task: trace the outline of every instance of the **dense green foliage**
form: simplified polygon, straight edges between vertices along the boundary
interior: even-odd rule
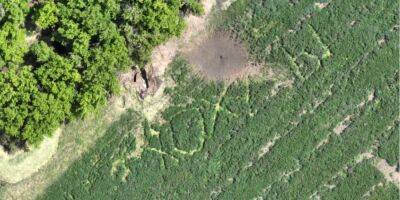
[[[322,194],[322,199],[358,199],[364,195],[366,190],[367,191],[381,180],[383,179],[383,175],[379,173],[375,167],[371,165],[367,162],[364,162],[358,165],[355,169],[349,168],[347,176],[340,178],[343,180],[337,181],[338,185],[332,191],[328,191]]]
[[[2,67],[6,66],[9,62],[17,64],[21,64],[23,61],[23,55],[28,51],[28,47],[25,42],[26,31],[23,26],[24,26],[25,18],[28,12],[28,0],[2,0],[0,3],[0,66]]]
[[[88,1],[87,3],[76,1],[68,1],[64,3],[57,3],[57,12],[51,12],[49,16],[50,20],[44,20],[54,22],[42,25],[40,20],[44,15],[48,14],[48,7],[55,7],[46,4],[55,4],[51,1],[47,1],[45,5],[38,9],[39,16],[38,21],[39,26],[46,27],[43,31],[50,39],[50,43],[56,46],[61,55],[68,55],[69,60],[73,66],[81,75],[81,82],[77,85],[74,83],[70,85],[77,89],[76,102],[76,112],[84,115],[91,112],[97,107],[106,103],[107,96],[118,91],[118,85],[116,77],[116,73],[129,67],[130,65],[130,60],[123,36],[119,34],[118,26],[113,21],[119,12],[119,5],[117,1],[109,1],[106,3],[95,1]],[[40,65],[45,64],[55,68],[53,60],[46,60],[47,55],[38,55]],[[40,49],[38,53],[43,52]],[[52,80],[53,83],[58,80]]]
[[[370,198],[368,199],[375,200],[390,200],[397,199],[398,197],[399,191],[395,184],[386,184],[382,187],[377,187],[372,193]]]
[[[169,73],[177,86],[166,91],[171,97],[171,105],[163,113],[164,123],[143,121],[135,128],[129,123],[130,113],[120,119],[85,157],[73,165],[58,181],[54,183],[40,199],[78,198],[87,199],[99,198],[114,199],[316,199],[395,199],[398,193],[396,186],[385,180],[383,176],[372,164],[373,159],[358,161],[360,155],[371,150],[374,156],[392,160],[394,149],[392,143],[398,144],[387,131],[390,126],[397,137],[399,76],[398,64],[399,42],[397,25],[398,19],[396,2],[373,1],[333,1],[324,9],[317,8],[314,1],[252,1],[238,0],[220,16],[219,28],[233,31],[248,44],[255,58],[287,70],[286,79],[295,80],[292,87],[283,88],[278,81],[259,79],[239,81],[229,85],[221,83],[209,83],[191,74],[190,67],[184,59],[178,57],[172,65]],[[130,153],[135,149],[132,135],[136,133],[138,127],[143,129],[146,143],[140,158],[130,157]],[[339,135],[333,130],[348,116],[352,116],[344,130]],[[272,142],[268,152],[261,153],[268,143]],[[379,140],[379,149],[373,148]],[[386,38],[384,43],[377,42],[382,38]]]
[[[400,159],[400,155],[399,157],[400,151],[399,147],[400,137],[399,131],[400,129],[399,122],[397,121],[394,127],[391,128],[384,136],[380,141],[380,143],[378,149],[378,156],[386,160],[392,166],[396,166]]]
[[[183,29],[184,25],[183,19],[179,15],[181,4],[181,0],[174,0],[166,2],[158,0],[155,1],[151,0],[137,1],[135,0],[125,1],[121,17],[123,22],[122,27],[123,32],[127,40],[128,46],[131,54],[140,65],[147,60],[151,53],[152,47],[161,43],[172,36],[178,36]]]
[[[201,4],[199,4],[197,0],[171,0],[167,1],[159,0],[145,0],[141,1],[133,0],[128,0],[126,1],[122,1],[122,10],[118,20],[121,22],[120,27],[126,39],[130,54],[134,58],[134,62],[138,65],[143,65],[148,59],[151,53],[152,47],[161,44],[171,37],[180,35],[185,25],[183,19],[179,16],[182,12],[186,13],[201,14],[203,13],[203,8]]]
[[[27,0],[0,0],[0,137],[1,143],[11,148],[13,143],[28,143],[36,144],[42,140],[45,135],[50,135],[60,123],[78,117],[87,115],[106,103],[109,96],[118,92],[119,86],[116,76],[118,72],[133,67],[141,67],[147,62],[153,47],[160,44],[173,36],[178,36],[184,28],[184,22],[182,16],[184,8],[187,12],[202,12],[197,1],[188,2],[180,0],[164,1],[160,0],[130,1],[112,0],[108,1],[96,0],[57,0],[35,1],[31,2]]]

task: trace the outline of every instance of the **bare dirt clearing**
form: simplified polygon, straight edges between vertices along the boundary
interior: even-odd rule
[[[204,40],[189,50],[183,53],[185,54],[191,64],[196,68],[193,70],[206,79],[216,81],[224,81],[231,82],[239,78],[243,78],[248,76],[257,74],[259,72],[259,68],[255,65],[248,64],[248,54],[243,44],[233,39],[228,33],[217,32],[211,34],[204,38]]]
[[[314,6],[320,8],[318,9],[323,9],[330,4],[328,3],[330,2],[326,2],[324,3],[315,3]]]
[[[387,181],[392,182],[400,189],[400,172],[397,171],[395,166],[390,166],[385,159],[377,159],[376,163],[375,161],[375,166],[384,176]]]

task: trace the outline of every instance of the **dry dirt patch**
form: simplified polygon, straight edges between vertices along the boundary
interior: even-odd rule
[[[348,115],[332,130],[338,135],[339,135],[347,128],[349,123],[353,116],[354,115]]]
[[[314,4],[314,6],[320,9],[324,9],[325,7],[329,5],[329,2],[321,3],[318,2]]]
[[[231,4],[235,2],[237,0],[217,0],[217,2],[222,10],[227,10]]]
[[[244,45],[231,37],[228,33],[218,32],[214,33],[211,33],[193,47],[183,53],[188,59],[190,63],[195,67],[194,71],[207,80],[231,82],[239,78],[244,78],[248,76],[258,74],[260,68],[255,65],[249,63],[248,58],[249,56]]]
[[[259,159],[269,152],[273,146],[274,146],[276,141],[282,137],[278,135],[276,136],[269,141],[264,145],[263,145],[259,151],[258,158]]]
[[[375,167],[383,174],[386,180],[393,183],[400,189],[400,172],[396,171],[396,167],[394,166],[390,166],[385,159],[378,159],[375,163]]]

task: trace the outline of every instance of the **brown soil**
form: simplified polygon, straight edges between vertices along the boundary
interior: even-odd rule
[[[256,65],[249,64],[248,59],[249,56],[244,45],[232,38],[229,34],[221,32],[217,32],[208,35],[201,41],[187,51],[183,53],[188,59],[191,64],[195,67],[195,72],[196,72],[206,79],[216,81],[224,81],[231,82],[239,78],[244,78],[250,75],[258,74],[259,69]]]
[[[348,123],[349,123],[353,116],[354,115],[348,115],[332,130],[338,135],[339,135],[348,127]]]
[[[325,3],[315,3],[314,5],[320,9],[322,9],[329,5],[329,2]]]
[[[26,37],[25,40],[26,42],[29,46],[36,42],[37,42],[37,41],[40,36],[40,32],[35,32],[35,33],[31,35]]]
[[[281,136],[277,135],[269,141],[264,145],[263,145],[259,151],[258,155],[258,159],[259,159],[269,152],[273,146],[274,146],[276,141],[281,138]]]
[[[221,7],[221,10],[227,10],[230,5],[236,1],[237,0],[217,0],[217,4],[220,9]]]
[[[385,159],[378,159],[375,164],[375,166],[384,176],[387,181],[392,182],[400,189],[400,172],[396,171],[396,166],[390,166]]]

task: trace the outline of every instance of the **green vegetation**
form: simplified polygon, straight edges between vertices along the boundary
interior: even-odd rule
[[[123,1],[123,8],[120,19],[122,21],[121,28],[126,39],[130,54],[138,64],[142,64],[147,61],[151,53],[153,47],[164,42],[172,36],[178,36],[183,31],[184,25],[183,19],[181,18],[179,14],[182,4],[181,0],[174,0],[166,2],[159,0],[154,1],[150,0],[139,1],[133,0]]]
[[[104,144],[95,146],[89,154],[89,155],[80,160],[88,165],[82,166],[74,166],[70,169],[77,173],[69,173],[65,175],[64,180],[72,184],[75,180],[79,180],[83,177],[91,182],[82,183],[83,185],[77,185],[85,193],[75,194],[66,194],[65,198],[94,199],[108,199],[114,195],[118,195],[114,189],[124,184],[125,173],[136,173],[134,172],[128,172],[129,168],[125,167],[130,163],[134,162],[135,159],[123,161],[124,156],[129,153],[129,151],[135,148],[134,131],[140,121],[139,114],[132,111],[129,111],[116,122],[111,125],[104,137],[102,137],[100,142]],[[64,193],[63,188],[57,188],[51,196],[56,196]],[[114,147],[121,147],[119,148],[109,148],[108,144]],[[92,193],[89,191],[102,191],[100,192]],[[98,162],[102,162],[102,165],[97,165]],[[99,176],[106,175],[106,176],[100,178]],[[96,171],[88,172],[91,170],[95,170]],[[103,152],[100,154],[97,152]]]
[[[11,150],[17,145],[23,147],[25,143],[38,144],[46,135],[50,135],[60,123],[72,120],[76,117],[81,117],[93,112],[106,103],[109,96],[118,92],[119,86],[116,76],[117,72],[125,70],[131,67],[142,67],[146,64],[153,47],[165,41],[172,36],[178,36],[184,29],[183,12],[202,12],[197,1],[184,1],[180,0],[164,1],[160,0],[130,1],[113,0],[109,1],[96,0],[90,1],[86,0],[82,1],[70,0],[63,1],[53,0],[44,1],[12,0],[0,0],[0,140],[5,147]]]
[[[5,66],[9,62],[17,64],[21,64],[23,61],[23,55],[27,52],[28,48],[25,42],[26,31],[23,26],[24,26],[25,18],[28,12],[28,0],[18,0],[4,1],[2,0],[0,5],[0,20],[1,24],[0,35],[0,66]]]
[[[63,197],[83,197],[94,195],[117,199],[180,199],[189,197],[197,199],[249,199],[256,198],[289,199],[302,199],[319,196],[328,199],[343,198],[358,199],[370,191],[373,199],[384,191],[387,198],[395,196],[398,190],[389,183],[372,191],[375,185],[386,180],[369,161],[356,162],[358,156],[372,148],[375,140],[381,140],[388,127],[394,123],[398,115],[396,109],[396,97],[398,93],[398,61],[395,56],[399,51],[396,25],[398,17],[392,3],[379,1],[333,1],[324,9],[316,8],[313,1],[302,1],[292,4],[285,1],[272,1],[268,3],[238,0],[217,19],[219,29],[231,31],[247,43],[254,58],[289,71],[286,78],[295,80],[292,88],[281,88],[278,81],[260,79],[239,81],[230,85],[219,83],[208,83],[190,73],[190,67],[183,58],[178,57],[171,66],[170,76],[178,85],[166,91],[172,98],[170,107],[163,112],[164,123],[151,123],[144,121],[142,126],[147,143],[140,158],[128,160],[127,152],[117,157],[102,152],[98,148],[112,147],[118,149],[127,145],[109,144],[109,138],[100,141],[97,147],[87,154],[84,160],[78,162],[45,193],[42,199],[51,199]],[[123,180],[107,172],[97,174],[97,168],[111,169],[109,164],[116,161],[124,163],[122,170],[131,172]],[[339,135],[332,130],[348,115],[352,116],[348,125]],[[381,147],[392,146],[398,142],[389,138],[381,143]],[[260,153],[269,141],[274,141],[268,152]],[[103,158],[92,165],[86,161],[97,157]],[[110,186],[110,178],[120,183]],[[383,44],[377,42],[382,38],[386,38]],[[355,26],[350,26],[353,20],[357,22]],[[369,99],[371,91],[375,97]],[[117,133],[110,137],[119,137]],[[329,184],[335,185],[330,190]]]
[[[396,166],[400,159],[399,156],[399,144],[400,140],[399,131],[399,122],[397,121],[394,127],[391,128],[380,141],[378,152],[379,157],[380,157],[386,160],[392,166]]]
[[[289,124],[279,132],[281,121],[268,114],[286,110],[287,101],[292,101],[287,95],[294,91],[283,88],[277,96],[271,97],[269,92],[275,83],[265,80],[251,80],[235,83],[229,86],[219,83],[208,83],[190,74],[190,67],[183,58],[178,57],[172,65],[169,73],[178,86],[166,90],[172,97],[172,105],[165,110],[163,116],[165,123],[150,123],[142,119],[142,127],[147,144],[139,158],[129,156],[135,149],[133,134],[140,134],[135,124],[128,120],[133,117],[135,122],[139,122],[138,115],[129,112],[111,127],[108,132],[84,158],[76,163],[38,199],[46,199],[78,197],[85,199],[95,198],[126,199],[180,199],[190,196],[197,199],[229,199],[236,197],[272,196],[278,199],[287,199],[283,191],[306,191],[307,193],[295,193],[292,197],[302,195],[310,196],[316,191],[320,196],[328,198],[338,196],[359,198],[380,182],[385,181],[382,175],[367,161],[355,164],[356,156],[369,149],[373,144],[374,138],[379,138],[381,134],[396,117],[396,113],[389,114],[386,104],[396,101],[393,82],[394,74],[388,74],[388,79],[378,80],[382,82],[377,99],[360,109],[356,105],[367,98],[369,88],[364,89],[358,99],[342,98],[344,94],[353,95],[352,84],[343,84],[334,88],[335,93],[317,108],[309,107],[315,112],[309,112],[303,116],[308,123]],[[333,135],[333,127],[347,114],[355,112],[360,117],[340,136]],[[260,158],[259,151],[266,142],[274,138],[278,134],[282,137],[276,141],[272,150]],[[384,188],[377,188],[390,192],[386,196],[394,196],[399,191],[388,183]],[[382,117],[385,123],[375,128],[373,124],[368,125],[364,122]],[[317,144],[326,138],[316,134],[318,132],[329,138],[330,142],[317,149]],[[352,79],[353,84],[362,84],[362,80],[367,80],[360,74]],[[372,71],[375,65],[363,66],[365,74]],[[341,102],[349,102],[354,107],[338,106]],[[326,189],[323,185],[336,184],[333,190]],[[268,106],[271,102],[281,106],[276,108]],[[275,127],[267,128],[275,121]],[[365,139],[365,130],[370,137]],[[337,110],[342,114],[335,117]],[[335,116],[332,123],[330,116]],[[346,165],[348,170],[342,170]],[[376,189],[371,195],[375,196]],[[254,95],[260,93],[268,95]]]
[[[399,192],[397,187],[393,184],[387,184],[383,186],[376,188],[377,189],[373,191],[369,199],[374,200],[391,200],[396,199],[398,198],[398,194]]]
[[[355,169],[351,168],[348,169],[348,174],[339,181],[339,185],[332,190],[325,193],[321,196],[324,199],[357,199],[363,196],[365,192],[369,190],[372,186],[376,185],[379,181],[383,179],[383,175],[375,168],[367,162],[364,162],[355,167]]]
[[[249,0],[236,0],[229,9],[217,15],[215,27],[224,31],[230,31],[247,45],[253,58],[268,67],[272,67],[280,78],[272,79],[261,77],[240,80],[230,84],[219,82],[208,82],[191,73],[191,67],[183,56],[177,56],[166,73],[176,84],[165,91],[171,98],[170,106],[163,111],[161,121],[148,122],[140,113],[129,111],[110,127],[107,132],[85,156],[76,162],[54,183],[38,199],[254,199],[395,199],[399,191],[395,185],[387,180],[373,164],[374,159],[383,157],[393,166],[397,161],[398,132],[399,56],[398,2],[374,0],[329,1],[327,6],[323,8],[315,5],[315,1]],[[78,76],[69,76],[65,81],[81,83],[86,80],[78,68]],[[139,146],[138,137],[145,140],[140,157],[133,154]],[[149,52],[137,52],[128,48],[125,52],[130,55],[146,56]],[[49,54],[41,62],[56,62],[57,58]],[[61,22],[57,16],[53,26],[63,26],[68,22]],[[131,25],[142,23],[140,18],[127,23]],[[363,158],[365,152],[370,152],[375,158]],[[45,13],[59,13],[48,7]],[[159,37],[153,44],[161,42],[166,38]],[[68,45],[71,39],[66,39],[61,45]],[[64,32],[60,31],[52,36],[56,38]],[[154,28],[156,34],[165,29]],[[166,27],[173,30],[179,25]],[[131,38],[130,42],[144,38]],[[66,69],[69,62],[62,62]],[[153,7],[145,12],[153,13]],[[335,131],[338,126],[343,126],[339,131]],[[132,6],[143,6],[142,2]],[[176,12],[171,9],[164,12]],[[80,53],[77,58],[84,58]]]

